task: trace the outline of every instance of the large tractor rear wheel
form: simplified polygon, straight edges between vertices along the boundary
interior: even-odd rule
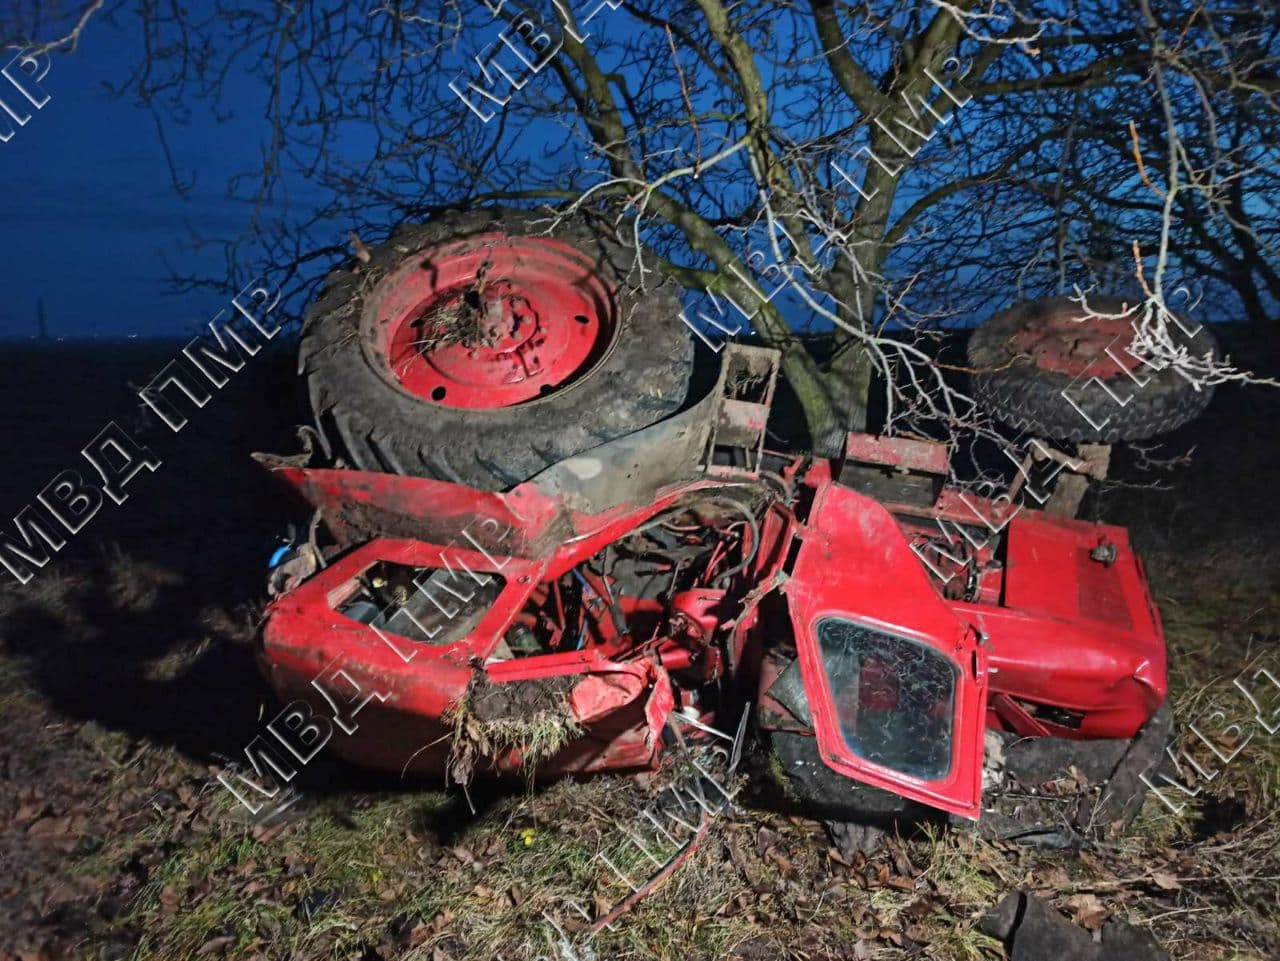
[[[655,271],[651,255],[631,249],[576,222],[547,235],[532,213],[508,210],[485,210],[450,215],[399,231],[355,269],[334,271],[305,319],[300,362],[324,441],[358,469],[430,477],[492,490],[506,489],[558,461],[664,419],[684,402],[692,365],[692,341],[681,317],[676,284]],[[645,290],[639,290],[640,256],[646,257]]]

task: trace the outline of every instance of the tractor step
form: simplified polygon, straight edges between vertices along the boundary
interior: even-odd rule
[[[769,416],[773,401],[780,361],[780,352],[776,349],[728,343],[721,354],[721,368],[715,389],[716,407],[704,455],[704,463],[709,474],[742,473],[757,474],[760,468]]]

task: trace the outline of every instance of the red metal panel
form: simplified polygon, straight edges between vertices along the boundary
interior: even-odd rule
[[[1126,532],[1123,528],[1050,518],[1025,512],[1009,524],[1004,603],[1008,607],[1067,620],[1085,619],[1148,637],[1158,634],[1146,600],[1146,592]],[[1092,560],[1090,553],[1099,548],[1114,549],[1114,561]]]
[[[1167,687],[1165,642],[1142,574],[1124,529],[1050,517],[1025,510],[1009,524],[1004,596],[1002,606],[951,602],[951,607],[988,635],[992,690],[1022,700],[1084,713],[1079,729],[1049,725],[1052,734],[1073,737],[1132,737],[1164,700]],[[1114,546],[1115,556],[1109,565],[1088,555],[1101,544]]]
[[[942,475],[948,473],[948,448],[946,444],[895,437],[879,437],[857,432],[847,434],[846,459]]]
[[[1123,580],[1111,566],[1100,563],[1092,557],[1090,548],[1079,546],[1075,551],[1077,578],[1077,606],[1081,617],[1130,630],[1134,627],[1133,617],[1126,599]]]
[[[791,577],[785,589],[819,749],[824,762],[838,772],[963,816],[977,818],[980,808],[987,681],[985,653],[977,646],[975,634],[938,596],[893,517],[879,503],[833,483],[819,488]],[[952,731],[952,755],[949,773],[935,780],[914,777],[859,756],[847,744],[839,728],[834,696],[814,631],[820,619],[830,616],[840,617],[924,643],[949,660],[957,670]]]

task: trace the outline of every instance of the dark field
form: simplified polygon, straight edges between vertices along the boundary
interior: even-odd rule
[[[597,889],[596,851],[612,845],[610,819],[626,813],[644,786],[605,780],[478,799],[479,815],[438,787],[371,778],[320,756],[299,775],[302,800],[275,824],[250,825],[211,774],[257,733],[272,704],[252,661],[252,643],[274,537],[296,514],[248,457],[251,450],[291,451],[304,403],[294,378],[291,345],[258,355],[176,435],[144,413],[134,393],[182,347],[174,344],[3,345],[2,397],[7,443],[0,509],[8,523],[60,469],[89,469],[78,451],[111,419],[151,446],[164,465],[135,477],[124,505],[109,504],[26,586],[4,577],[0,605],[0,958],[339,958],[365,961],[530,958],[551,950],[539,913],[558,898]],[[1038,891],[1087,926],[1113,915],[1152,930],[1175,959],[1280,958],[1280,737],[1263,733],[1176,817],[1152,798],[1132,836],[1083,854],[992,845],[956,831],[898,841],[871,858],[834,857],[819,823],[759,810],[724,819],[683,870],[594,944],[599,958],[985,959],[1004,955],[974,924],[1003,891],[1020,886]],[[1260,657],[1280,664],[1280,523],[1277,519],[1280,390],[1227,387],[1200,421],[1164,439],[1163,458],[1195,449],[1188,464],[1163,473],[1121,468],[1126,482],[1163,488],[1115,487],[1087,505],[1096,516],[1130,526],[1146,559],[1169,635],[1174,706],[1183,725],[1231,698],[1231,680]]]

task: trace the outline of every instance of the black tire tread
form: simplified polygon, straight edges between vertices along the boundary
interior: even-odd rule
[[[1143,386],[1122,375],[1109,382],[1114,393],[1128,400],[1122,405],[1097,382],[1041,369],[1027,355],[1017,356],[1008,341],[1012,334],[1030,319],[1076,306],[1068,297],[1021,303],[988,319],[975,330],[968,343],[968,363],[978,370],[970,376],[975,399],[989,414],[1011,427],[1038,437],[1076,443],[1111,443],[1149,438],[1175,429],[1200,415],[1213,397],[1213,387],[1198,389],[1170,368],[1158,372],[1142,371]],[[1195,333],[1194,344],[1219,356],[1217,341],[1205,327]],[[1121,302],[1116,298],[1095,298],[1091,303],[1101,310],[1119,311]],[[1088,420],[1062,394],[1069,387],[1076,402],[1088,415]]]

